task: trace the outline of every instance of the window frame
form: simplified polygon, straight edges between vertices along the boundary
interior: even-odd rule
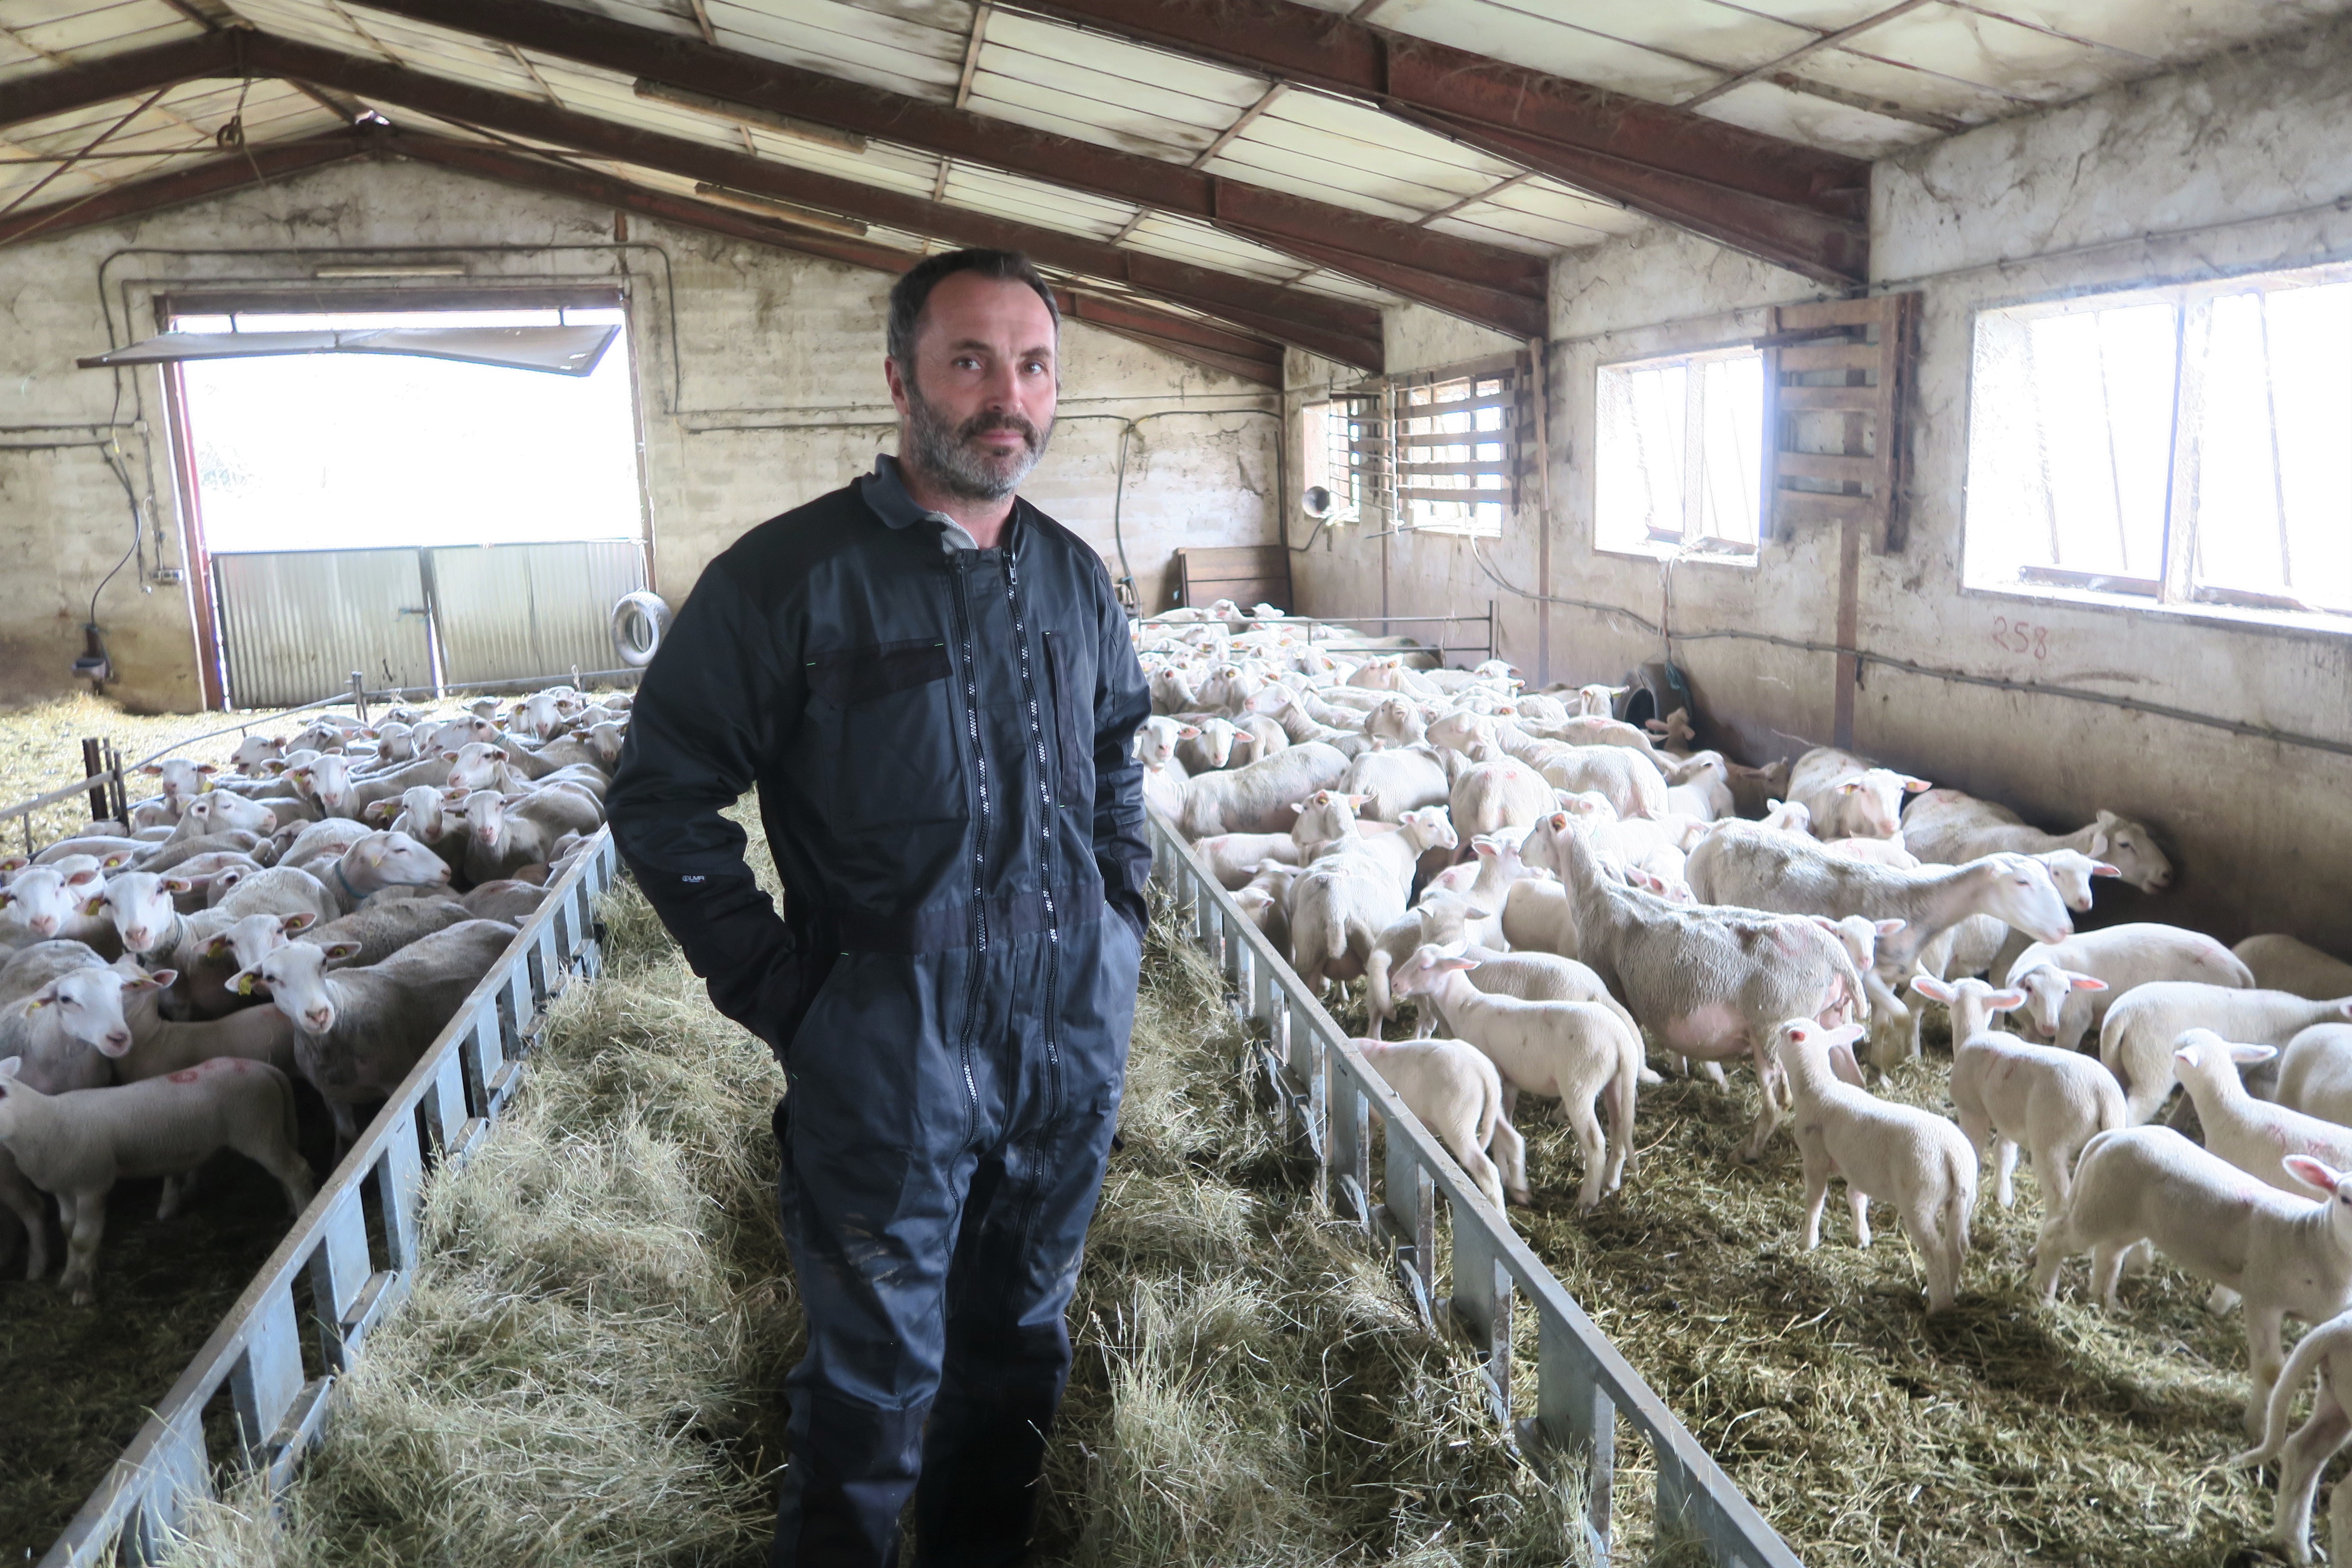
[[[2200,453],[2195,435],[2208,355],[2189,353],[2190,342],[2209,339],[2215,301],[2256,291],[2268,295],[2273,279],[2286,286],[2279,291],[2352,283],[2352,260],[2298,267],[2269,267],[2225,275],[2070,289],[2027,299],[1979,303],[1968,313],[1970,374],[1961,461],[1960,578],[1963,595],[2017,602],[2148,612],[2242,629],[2266,629],[2301,635],[2352,636],[2352,606],[2311,605],[2288,597],[2197,581]],[[1976,577],[1972,562],[1979,544],[1969,522],[1969,471],[1975,460],[1978,379],[1977,350],[1986,317],[2024,320],[2100,311],[2160,303],[2176,310],[2174,376],[2158,576],[2148,577],[2032,563],[2021,564],[2011,581]]]
[[[1473,541],[1503,538],[1537,474],[1538,416],[1532,404],[1537,375],[1525,351],[1459,363],[1394,374],[1330,389],[1319,403],[1331,427],[1343,433],[1328,448],[1329,487],[1341,505],[1352,505],[1360,521],[1379,525],[1370,537],[1423,534]],[[1499,514],[1490,525],[1470,517],[1427,517],[1421,508],[1446,503],[1497,506]],[[1472,414],[1473,428],[1465,432],[1406,432],[1407,421],[1441,418],[1459,411]],[[1417,475],[1470,477],[1471,489],[1415,495]],[[1473,457],[1457,459],[1399,456],[1410,447],[1471,447]],[[1468,395],[1439,402],[1437,389],[1468,383]],[[1499,409],[1496,429],[1475,428],[1480,411]],[[1475,452],[1481,446],[1500,447],[1500,457],[1478,458]],[[1503,481],[1490,490],[1476,481],[1494,475]],[[1481,393],[1478,384],[1496,381],[1496,388]],[[1412,401],[1425,390],[1429,402]]]
[[[1773,367],[1769,353],[1744,337],[1596,363],[1592,374],[1592,548],[1596,553],[1649,562],[1672,561],[1757,570],[1770,525],[1769,512],[1775,473]],[[1600,513],[1602,378],[1612,372],[1691,367],[1754,357],[1765,384],[1757,431],[1754,538],[1748,542],[1705,534],[1693,540],[1686,531],[1668,538],[1651,527],[1647,542],[1603,542]],[[1685,396],[1683,509],[1685,522],[1705,510],[1704,468],[1704,376],[1686,375]]]

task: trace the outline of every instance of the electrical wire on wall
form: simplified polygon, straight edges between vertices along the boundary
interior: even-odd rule
[[[1139,426],[1153,419],[1183,415],[1207,416],[1259,415],[1277,421],[1276,442],[1277,465],[1281,464],[1281,415],[1273,409],[1251,408],[1212,410],[1176,408],[1159,410],[1132,417],[1115,415],[1082,415],[1066,416],[1071,420],[1113,418],[1122,421],[1114,490],[1112,521],[1115,546],[1120,567],[1119,584],[1130,606],[1139,611],[1140,597],[1125,549],[1122,521],[1125,474],[1129,444]],[[1277,526],[1283,529],[1286,543],[1286,525],[1281,518],[1282,478],[1278,469],[1275,506]]]
[[[1481,572],[1496,585],[1518,597],[1533,601],[1570,605],[1620,616],[1662,637],[1671,664],[1674,644],[1719,640],[1748,641],[1809,653],[1853,658],[1856,662],[1942,681],[2021,694],[2050,697],[2113,708],[2306,750],[2352,757],[2352,742],[2220,718],[2167,705],[2074,687],[1984,675],[1880,654],[1864,648],[1737,628],[1674,631],[1623,606],[1559,595],[1537,594],[1512,584],[1496,573],[1478,552],[1475,538],[1470,544]]]

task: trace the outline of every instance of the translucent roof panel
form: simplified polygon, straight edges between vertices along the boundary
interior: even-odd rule
[[[112,54],[150,47],[201,34],[202,27],[163,0],[0,0],[0,80],[16,73],[93,61]]]
[[[121,184],[221,156],[215,135],[240,109],[240,83],[201,79],[172,88],[103,140],[98,139],[139,107],[140,99],[123,100],[11,127],[0,140],[0,159],[64,159],[94,148],[94,154],[69,165],[43,162],[0,163],[0,205],[21,199],[38,206],[81,199]],[[299,90],[281,82],[265,80],[251,83],[243,91],[241,118],[247,145],[256,146],[331,132],[343,121]]]
[[[1517,166],[1390,117],[1371,108],[1318,92],[1293,90],[1281,94],[1207,166],[1213,171],[1316,199],[1411,222],[1431,216],[1521,172]]]
[[[1262,78],[1011,13],[991,13],[977,57],[969,107],[1003,119],[1171,161],[1192,162],[1264,94],[1268,83]]]

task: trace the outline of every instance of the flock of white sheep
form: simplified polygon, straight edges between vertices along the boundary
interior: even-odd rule
[[[314,1088],[334,1123],[337,1157],[359,1133],[362,1115],[404,1079],[603,821],[603,796],[625,730],[627,698],[594,701],[560,686],[502,708],[487,698],[451,720],[396,708],[373,725],[327,713],[290,738],[247,734],[221,765],[172,757],[143,768],[159,791],[127,814],[0,866],[0,1267],[23,1246],[28,1279],[48,1273],[52,1202],[68,1240],[61,1285],[78,1304],[92,1301],[109,1192],[123,1179],[164,1177],[161,1217],[171,1218],[199,1166],[228,1148],[268,1170],[297,1214],[313,1193],[313,1172],[299,1148],[297,1082]]]
[[[1636,728],[1611,717],[1614,688],[1528,691],[1507,664],[1424,669],[1402,652],[1371,652],[1353,629],[1220,605],[1153,617],[1135,629],[1155,709],[1138,738],[1148,797],[1312,987],[1360,980],[1372,1037],[1355,1043],[1497,1207],[1530,1196],[1513,1108],[1518,1092],[1558,1099],[1582,1153],[1580,1206],[1593,1209],[1623,1180],[1647,1047],[1679,1073],[1746,1060],[1759,1082],[1749,1161],[1786,1125],[1801,1152],[1810,1250],[1832,1176],[1844,1181],[1862,1246],[1872,1198],[1892,1205],[1923,1263],[1930,1313],[1949,1307],[1960,1287],[1982,1172],[2006,1207],[2021,1148],[2033,1165],[2043,1204],[2032,1289],[2053,1300],[2066,1259],[2089,1253],[2093,1297],[2116,1310],[2119,1276],[2156,1253],[2213,1285],[2216,1311],[2242,1303],[2250,1348],[2249,1464],[2284,1454],[2277,1536],[2302,1564],[2318,1476],[2351,1430],[2352,1237],[2352,965],[2278,933],[2228,947],[2203,933],[2147,921],[2074,932],[2102,877],[2161,893],[2173,870],[2147,826],[2103,810],[2077,832],[2043,834],[2007,809],[1829,747],[1759,770],[1698,750],[1685,711]],[[1918,1014],[1927,1001],[1951,1010],[1950,1119],[1870,1093],[1864,1079],[1919,1056]],[[2196,1110],[2203,1144],[2155,1120],[2178,1083]],[[2334,1493],[2335,1559],[2352,1563],[2352,1478]],[[2322,1373],[2315,1411],[2290,1440],[2284,1436],[2294,1396],[2314,1369]],[[1379,1039],[1404,997],[1416,1001],[1421,1039]],[[2284,1362],[2283,1317],[2318,1325]]]

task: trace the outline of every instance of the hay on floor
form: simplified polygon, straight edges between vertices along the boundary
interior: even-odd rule
[[[609,970],[561,999],[511,1117],[461,1173],[434,1182],[425,1218],[431,1252],[411,1302],[377,1333],[362,1368],[339,1388],[334,1426],[274,1515],[249,1489],[198,1511],[172,1561],[184,1565],[471,1564],[755,1563],[762,1561],[782,1436],[781,1377],[797,1352],[797,1310],[777,1251],[768,1112],[782,1083],[765,1049],[714,1015],[639,895],[625,886],[607,899]],[[1073,1313],[1076,1363],[1051,1451],[1042,1560],[1089,1568],[1360,1563],[1530,1568],[1580,1561],[1575,1494],[1546,1485],[1506,1449],[1488,1423],[1463,1347],[1425,1334],[1388,1276],[1325,1214],[1236,1083],[1237,1035],[1207,967],[1164,922],[1152,932],[1123,1126]]]

